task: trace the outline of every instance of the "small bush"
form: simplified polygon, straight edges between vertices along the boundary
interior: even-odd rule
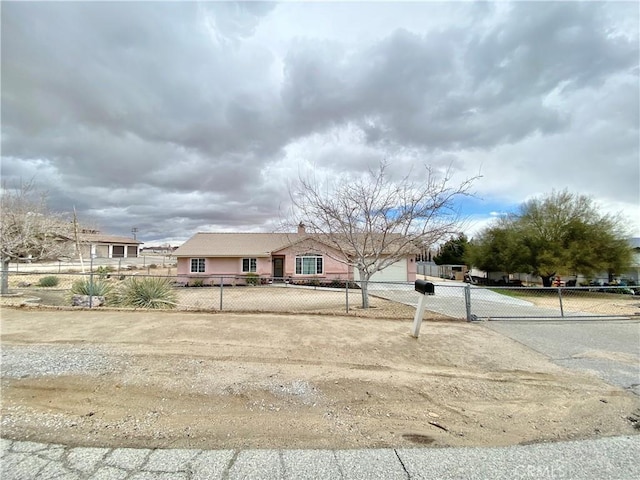
[[[257,285],[260,283],[260,279],[258,275],[254,273],[248,273],[246,276],[246,284],[249,285]]]
[[[41,287],[54,287],[58,285],[59,283],[59,278],[55,276],[46,276],[39,279],[38,286]]]
[[[153,277],[143,278],[131,277],[123,283],[117,293],[116,299],[116,303],[122,306],[138,308],[159,309],[174,309],[177,305],[177,298],[176,293],[172,287],[172,282],[169,278],[159,277]]]
[[[100,279],[108,278],[110,273],[114,271],[114,268],[110,266],[101,266],[97,267],[96,272],[99,276]]]
[[[195,287],[203,287],[204,285],[204,280],[202,279],[194,279],[188,283],[188,286]]]
[[[157,269],[158,267],[158,265],[156,264],[151,264],[147,267],[150,269]]]

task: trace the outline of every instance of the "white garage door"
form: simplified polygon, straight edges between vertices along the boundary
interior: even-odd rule
[[[375,274],[371,277],[371,281],[376,282],[407,282],[407,261],[408,260],[404,259],[389,266],[383,270]]]

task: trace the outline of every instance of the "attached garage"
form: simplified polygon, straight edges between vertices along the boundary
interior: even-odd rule
[[[371,281],[376,282],[407,282],[408,278],[407,259],[403,259],[389,266],[383,270],[375,274],[371,277]]]

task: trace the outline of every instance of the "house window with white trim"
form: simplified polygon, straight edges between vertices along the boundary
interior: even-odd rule
[[[306,254],[301,256],[297,256],[295,260],[295,273],[298,275],[319,275],[323,273],[323,257],[319,255],[313,254]]]
[[[190,262],[190,273],[204,273],[205,271],[205,259],[203,258],[192,258]]]
[[[245,273],[251,273],[251,272],[255,273],[257,270],[257,259],[255,258],[243,258],[242,261],[242,272]]]

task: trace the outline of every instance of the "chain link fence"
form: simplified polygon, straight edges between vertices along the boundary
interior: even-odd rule
[[[16,262],[11,262],[8,270],[12,273],[42,273],[46,272],[58,274],[69,273],[78,273],[92,270],[96,270],[101,267],[117,273],[134,270],[143,270],[166,269],[173,267],[173,271],[175,274],[176,258],[168,254],[144,254],[137,257],[105,258],[89,258],[82,261],[78,259],[61,259],[57,261],[48,262],[44,263],[40,262],[32,262],[28,259],[22,259]]]
[[[74,283],[104,283],[110,286],[112,294],[125,286],[128,279],[161,279],[169,283],[173,298],[165,307],[181,311],[301,313],[311,313],[407,319],[413,318],[420,294],[416,293],[412,282],[369,282],[368,288],[371,308],[362,309],[362,282],[307,280],[296,282],[283,282],[268,278],[260,278],[255,285],[246,285],[246,277],[217,277],[215,285],[185,284],[177,278],[173,267],[163,268],[139,265],[137,270],[96,267],[93,273],[67,272],[9,272],[9,287],[12,295],[3,297],[3,304],[24,304],[71,307]],[[611,286],[605,287],[487,287],[444,281],[435,281],[435,295],[428,298],[426,318],[449,318],[467,320],[542,319],[624,317],[640,316],[640,290],[634,287]],[[104,308],[117,307],[107,296]],[[89,300],[91,307],[101,303]]]

